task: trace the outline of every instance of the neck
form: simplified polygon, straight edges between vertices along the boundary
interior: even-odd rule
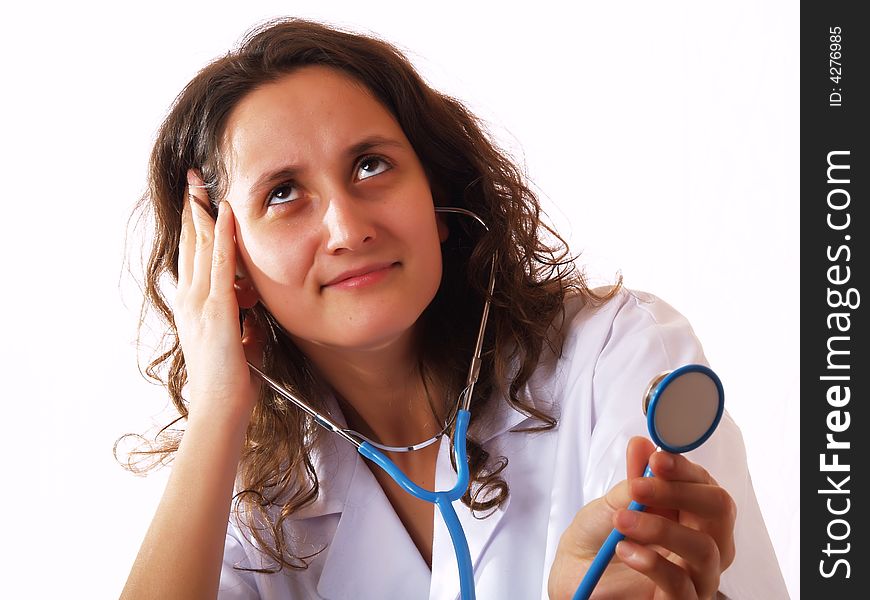
[[[310,344],[303,340],[296,341],[335,392],[349,427],[380,443],[397,446],[414,444],[429,438],[438,433],[443,426],[444,411],[441,390],[432,384],[425,386],[419,366],[416,346],[412,333],[408,332],[404,337],[382,347],[371,349],[340,349]]]

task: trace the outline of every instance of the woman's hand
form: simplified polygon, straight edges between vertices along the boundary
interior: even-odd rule
[[[222,203],[216,222],[209,216],[207,199],[198,176],[191,170],[188,174],[189,194],[183,210],[179,254],[177,295],[172,309],[187,368],[189,403],[188,425],[173,460],[172,470],[167,486],[122,593],[122,599],[158,598],[167,599],[213,598],[217,596],[230,507],[245,433],[258,392],[258,382],[252,378],[246,360],[259,361],[262,354],[259,337],[246,319],[244,335],[239,332],[239,307],[247,308],[257,301],[252,287],[235,282],[236,264],[233,215],[228,203]]]
[[[248,308],[257,302],[255,292],[245,281],[236,282],[236,250],[234,238],[234,220],[231,206],[226,202],[221,203],[216,221],[210,216],[208,199],[199,175],[192,170],[188,172],[188,194],[182,214],[182,226],[179,247],[178,283],[174,309],[175,322],[187,366],[190,420],[209,415],[247,422],[257,397],[259,383],[251,375],[246,360],[260,363],[262,350],[259,334],[250,319],[245,320],[245,331],[240,336],[239,321],[239,307]]]
[[[616,554],[596,587],[593,598],[707,599],[716,597],[721,573],[732,564],[735,554],[733,533],[737,509],[730,495],[701,467],[683,456],[654,451],[653,443],[637,436],[629,442],[627,453],[628,479],[619,483],[604,496],[589,503],[580,510],[561,538],[549,580],[549,595],[552,600],[570,599],[606,537],[614,527],[627,537],[617,545]],[[631,499],[649,507],[645,512],[625,510]],[[640,478],[648,461],[655,478]]]

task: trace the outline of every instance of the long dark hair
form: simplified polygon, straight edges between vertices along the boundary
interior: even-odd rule
[[[286,19],[262,24],[247,35],[236,50],[204,67],[181,92],[161,127],[151,156],[148,189],[137,209],[152,216],[155,236],[145,271],[143,315],[154,308],[167,324],[166,346],[148,364],[144,373],[165,385],[180,416],[161,430],[152,443],[129,454],[126,466],[141,472],[172,457],[183,433],[171,427],[188,416],[182,393],[187,374],[171,311],[161,284],[177,281],[178,248],[187,169],[199,168],[213,203],[223,197],[228,182],[221,139],[231,110],[249,93],[304,66],[317,65],[335,69],[363,83],[397,120],[425,168],[436,205],[460,206],[479,214],[488,225],[488,232],[465,219],[454,218],[443,250],[444,276],[439,291],[422,318],[421,368],[425,377],[442,385],[454,399],[464,386],[468,359],[472,352],[492,256],[497,255],[497,279],[480,377],[472,407],[473,421],[468,446],[472,483],[462,502],[485,514],[505,501],[509,490],[501,474],[507,463],[504,457],[493,458],[473,439],[474,424],[493,402],[507,401],[516,410],[541,421],[537,429],[551,428],[556,420],[535,408],[522,393],[547,343],[555,354],[560,352],[554,334],[567,294],[580,294],[588,303],[606,300],[588,289],[558,234],[542,222],[539,202],[512,161],[490,141],[479,121],[459,101],[429,88],[402,53],[384,41],[304,20]],[[295,555],[283,521],[318,495],[318,478],[310,456],[320,434],[312,420],[265,388],[253,412],[240,463],[235,507],[256,542],[274,560],[274,569],[307,567],[307,557]],[[251,313],[269,332],[263,364],[272,376],[319,406],[325,390],[305,357],[260,304]]]

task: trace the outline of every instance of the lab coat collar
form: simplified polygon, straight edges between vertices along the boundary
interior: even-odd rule
[[[340,515],[336,529],[325,550],[323,567],[316,586],[319,596],[325,598],[396,598],[424,600],[428,595],[430,571],[377,481],[355,447],[333,434],[321,431],[310,458],[318,475],[319,493],[313,502],[294,512],[290,520],[297,522],[336,514]],[[336,423],[345,428],[346,422],[337,402],[333,397],[326,399],[326,409]],[[401,565],[402,572],[396,573],[397,565]]]
[[[539,421],[534,417],[527,415],[512,407],[509,403],[506,392],[498,393],[493,394],[484,407],[483,415],[477,416],[473,413],[471,423],[469,427],[469,437],[483,445],[512,430],[540,425]],[[521,393],[525,401],[532,404],[535,408],[549,414],[558,413],[557,407],[553,405],[553,399],[539,389],[535,381],[530,381]],[[555,362],[550,366],[551,370],[556,367]]]
[[[291,520],[299,520],[341,513],[348,497],[352,481],[358,485],[361,480],[353,478],[358,462],[363,461],[355,447],[330,432],[323,430],[318,432],[319,438],[312,454],[312,462],[318,475],[319,493],[313,502],[295,511]],[[489,412],[477,418],[473,415],[469,436],[482,445],[515,428],[521,428],[534,420],[510,406],[504,397],[495,397],[491,399]],[[346,422],[335,398],[328,398],[327,403],[327,410],[332,419],[340,426],[346,427]],[[445,436],[441,442],[450,445],[450,440]]]
[[[480,444],[486,444],[495,438],[517,427],[521,427],[525,422],[533,419],[510,406],[505,398],[493,398],[491,402],[492,407],[488,412],[477,419],[472,414],[472,422],[469,428],[469,436]]]
[[[434,526],[432,573],[429,600],[456,600],[460,595],[459,577],[454,548],[443,518],[437,513]],[[473,568],[476,571],[510,504],[511,495],[497,508],[490,513],[476,514],[460,501],[454,501],[453,505],[467,539]],[[494,460],[499,456],[499,445],[493,442],[500,436],[515,428],[523,426],[532,419],[511,407],[503,397],[492,397],[490,411],[473,424],[469,435],[482,445],[487,444]],[[444,438],[441,443],[436,473],[436,488],[442,490],[452,488],[457,478],[450,461],[451,440]],[[510,487],[510,462],[502,475]]]
[[[297,521],[333,514],[341,514],[335,533],[326,550],[325,562],[317,585],[318,593],[325,598],[390,598],[442,600],[455,600],[460,594],[457,564],[452,544],[441,515],[435,510],[432,572],[427,566],[371,471],[354,447],[331,433],[321,437],[312,458],[319,477],[320,491],[315,501],[295,512],[291,520]],[[460,500],[452,503],[468,540],[473,567],[477,566],[510,503],[509,495],[507,501],[486,518],[477,518]],[[493,407],[475,426],[472,436],[483,445],[528,420],[526,416],[509,406],[503,398],[493,398]],[[446,435],[441,441],[436,469],[436,490],[450,489],[454,485],[456,476],[450,461],[451,441]],[[343,426],[344,420],[334,400],[329,408],[333,418]],[[503,475],[509,483],[510,464]]]
[[[351,477],[338,526],[329,545],[317,589],[322,598],[381,598],[426,599],[431,573],[377,481],[361,457],[355,453],[350,467]]]
[[[359,456],[356,448],[335,434],[322,429],[316,429],[317,438],[311,456],[313,467],[318,476],[318,494],[311,503],[293,512],[291,520],[296,521],[341,513],[351,485],[354,472],[354,467]],[[330,396],[326,401],[325,411],[338,426],[347,427],[346,422],[336,400]]]

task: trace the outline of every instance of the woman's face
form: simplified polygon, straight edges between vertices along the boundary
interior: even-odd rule
[[[361,350],[381,348],[407,335],[438,289],[442,270],[440,243],[447,233],[436,218],[430,187],[422,166],[397,121],[360,83],[337,71],[323,67],[306,67],[253,91],[237,105],[230,116],[224,138],[230,179],[227,197],[236,217],[236,236],[241,264],[268,310],[304,350],[308,345]]]

